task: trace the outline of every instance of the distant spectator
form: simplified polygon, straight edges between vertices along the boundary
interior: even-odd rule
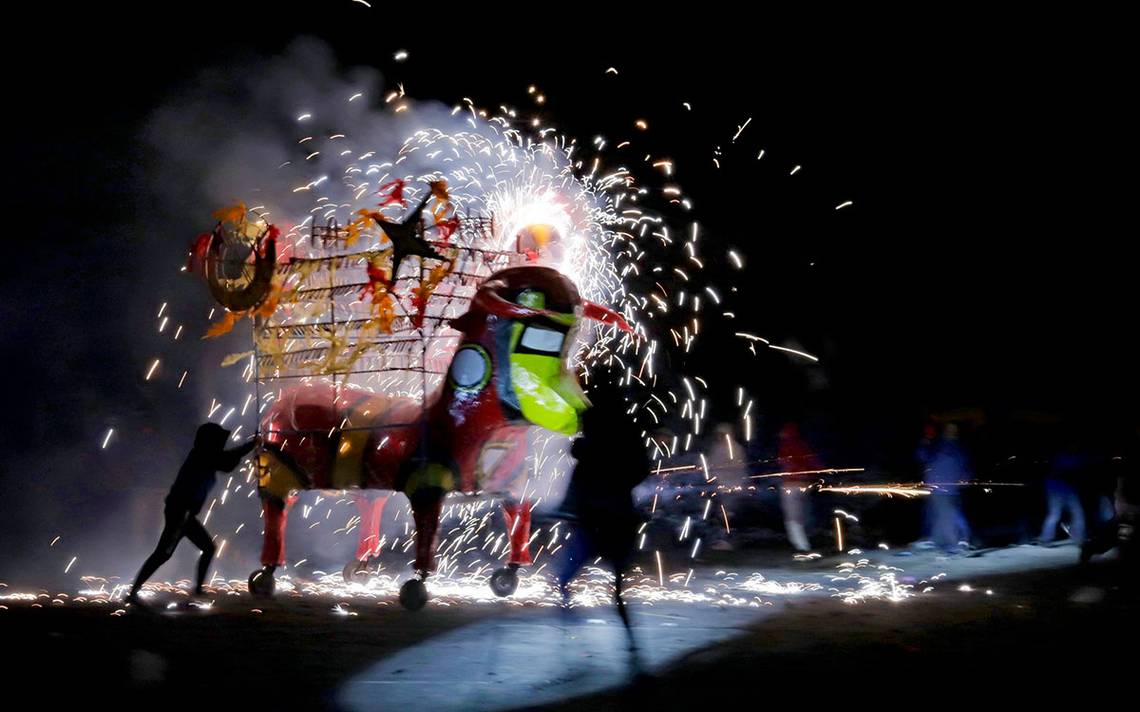
[[[783,475],[779,486],[781,506],[783,512],[785,527],[789,541],[797,551],[806,552],[810,550],[811,545],[806,532],[809,517],[808,506],[805,493],[813,478],[813,474],[823,468],[820,461],[802,437],[797,422],[788,422],[779,430],[778,457],[779,465]]]
[[[1088,468],[1088,459],[1071,446],[1062,449],[1054,455],[1050,462],[1044,485],[1047,502],[1047,511],[1039,538],[1041,543],[1048,543],[1054,540],[1063,515],[1067,514],[1069,538],[1080,543],[1085,539],[1086,528],[1084,512],[1078,492],[1081,476]]]
[[[958,427],[951,423],[944,426],[941,437],[935,441],[926,437],[918,449],[917,458],[923,469],[923,481],[932,487],[931,495],[927,498],[926,529],[934,544],[948,553],[955,553],[969,546],[970,528],[962,508],[958,485],[972,477],[968,460],[958,440]]]

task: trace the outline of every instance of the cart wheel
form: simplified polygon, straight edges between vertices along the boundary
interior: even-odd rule
[[[260,598],[269,598],[273,596],[275,588],[275,583],[273,572],[267,568],[263,568],[255,571],[250,575],[248,582],[248,589],[251,595]]]
[[[422,609],[428,600],[428,596],[424,582],[416,577],[407,581],[402,585],[399,596],[400,604],[406,609],[413,612]]]
[[[344,568],[342,572],[343,578],[346,583],[356,583],[365,584],[371,577],[371,573],[368,568],[368,561],[350,561]]]
[[[490,582],[491,589],[496,596],[501,597],[506,597],[511,595],[517,590],[518,584],[518,579],[517,568],[511,567],[505,567],[495,571],[491,577]]]

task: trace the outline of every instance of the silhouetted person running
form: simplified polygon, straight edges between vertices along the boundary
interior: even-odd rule
[[[216,548],[209,534],[197,517],[215,483],[216,471],[230,472],[235,469],[245,455],[256,446],[258,440],[254,437],[241,446],[228,450],[223,449],[231,432],[214,423],[205,423],[198,428],[193,447],[182,466],[165,500],[165,524],[156,548],[144,563],[130,591],[128,601],[138,603],[137,592],[162,564],[168,560],[183,537],[187,538],[202,551],[198,562],[195,595],[201,595],[205,578]]]
[[[592,406],[583,416],[581,436],[574,441],[571,454],[577,460],[561,511],[577,523],[568,545],[569,552],[559,579],[563,598],[567,597],[567,585],[588,561],[601,557],[615,572],[615,602],[624,625],[629,629],[630,623],[621,594],[623,573],[632,558],[640,519],[633,505],[632,489],[648,476],[650,466],[646,450],[631,415],[627,413],[617,392],[607,389],[591,394]]]

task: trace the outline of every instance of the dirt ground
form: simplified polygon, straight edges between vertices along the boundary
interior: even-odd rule
[[[1089,700],[1110,698],[1136,684],[1138,633],[1136,589],[1117,588],[1110,577],[1081,574],[1076,568],[989,577],[972,582],[975,592],[991,589],[1002,592],[998,596],[962,595],[954,588],[916,606],[876,602],[853,606],[825,598],[789,602],[784,611],[726,642],[691,653],[663,670],[618,690],[546,707],[559,710],[684,709],[734,706],[743,702],[814,705],[963,705],[987,707],[995,703],[1052,706],[1076,696]]]
[[[639,651],[632,655],[610,610],[563,614],[550,608],[494,605],[436,606],[411,615],[389,600],[352,603],[353,615],[329,614],[336,600],[287,597],[264,603],[241,596],[224,597],[208,613],[185,609],[111,616],[113,606],[79,606],[7,601],[0,614],[4,645],[3,677],[7,693],[49,710],[69,701],[95,707],[126,702],[161,704],[164,710],[269,703],[291,709],[674,709],[746,704],[971,704],[994,701],[1051,703],[1093,684],[1085,696],[1131,686],[1137,628],[1135,589],[1119,585],[1110,565],[1083,572],[1068,566],[986,575],[953,575],[924,596],[900,602],[873,599],[853,606],[829,595],[791,596],[748,616],[716,606],[671,604],[632,606]],[[560,679],[559,669],[579,671]],[[599,674],[613,681],[596,685]]]

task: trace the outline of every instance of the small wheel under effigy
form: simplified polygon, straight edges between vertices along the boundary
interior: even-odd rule
[[[248,582],[248,589],[251,595],[260,598],[268,598],[273,596],[275,589],[275,581],[272,570],[267,567],[254,571],[250,576]]]
[[[428,600],[428,595],[424,582],[419,578],[414,578],[405,582],[400,589],[399,599],[400,603],[405,609],[413,612],[422,609]]]
[[[519,581],[518,578],[517,567],[503,567],[495,571],[492,575],[490,581],[490,585],[494,594],[499,597],[506,597],[511,595],[517,590]]]
[[[342,575],[345,583],[356,583],[365,584],[371,577],[371,573],[368,560],[359,561],[355,560],[350,562],[342,569]]]

